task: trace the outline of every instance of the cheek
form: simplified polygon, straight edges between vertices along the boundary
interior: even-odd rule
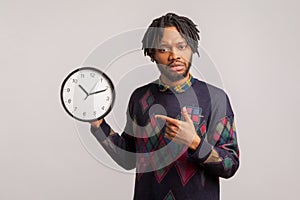
[[[154,57],[155,60],[159,63],[166,63],[168,60],[168,56],[165,54],[156,54]]]
[[[190,61],[192,56],[192,52],[185,52],[182,54],[182,58],[186,61],[189,62]]]

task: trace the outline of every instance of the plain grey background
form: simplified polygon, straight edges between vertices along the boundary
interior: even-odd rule
[[[40,1],[36,0],[18,1],[0,0],[0,87],[1,91],[0,102],[0,160],[0,200],[59,199],[131,199],[133,194],[134,174],[114,170],[102,164],[88,152],[78,134],[75,123],[64,111],[60,103],[59,93],[61,82],[68,73],[80,65],[95,47],[114,35],[141,27],[147,27],[153,19],[171,11],[190,17],[198,25],[201,32],[201,44],[215,63],[222,77],[223,85],[229,96],[235,112],[239,142],[241,150],[241,167],[233,178],[221,181],[221,189],[222,199],[297,199],[300,177],[297,169],[300,162],[297,146],[300,138],[298,125],[300,96],[299,71],[300,22],[299,9],[300,4],[295,0],[288,0],[210,1],[137,1],[90,1]]]

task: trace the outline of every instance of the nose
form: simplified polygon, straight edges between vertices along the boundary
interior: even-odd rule
[[[170,52],[169,56],[169,60],[176,60],[180,59],[180,55],[179,52],[176,51],[176,48],[172,48],[172,50]]]

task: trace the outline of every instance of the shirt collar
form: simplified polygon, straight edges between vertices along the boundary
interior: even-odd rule
[[[162,92],[164,92],[168,90],[169,89],[178,93],[182,93],[186,91],[186,90],[190,88],[194,81],[193,75],[189,74],[189,78],[183,83],[174,87],[172,87],[163,83],[161,79],[161,76],[158,81],[159,89]]]

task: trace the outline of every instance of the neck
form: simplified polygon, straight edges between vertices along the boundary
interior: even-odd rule
[[[184,83],[188,80],[189,76],[189,75],[177,81],[172,81],[167,78],[167,77],[162,74],[161,75],[161,79],[163,83],[169,86],[174,87],[180,85]]]

